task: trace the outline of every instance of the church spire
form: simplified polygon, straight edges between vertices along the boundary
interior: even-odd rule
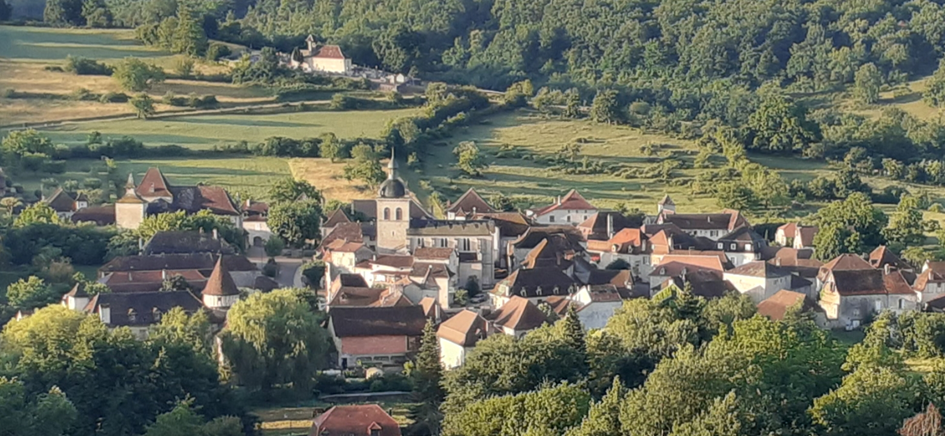
[[[395,158],[394,150],[392,147],[390,160],[388,164],[389,173],[387,179],[392,180],[396,178],[396,171],[399,167],[399,166]]]

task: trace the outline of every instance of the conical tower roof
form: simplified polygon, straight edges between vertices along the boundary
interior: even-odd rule
[[[229,272],[223,263],[223,256],[221,255],[218,260],[210,277],[209,278],[203,291],[203,295],[226,296],[239,295],[239,290],[235,284]]]

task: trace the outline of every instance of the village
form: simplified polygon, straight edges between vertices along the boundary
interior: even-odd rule
[[[425,324],[435,323],[441,365],[447,370],[460,367],[479,341],[496,334],[519,338],[562,317],[576,316],[586,331],[601,329],[630,299],[670,299],[684,291],[709,300],[729,294],[748,295],[760,314],[777,321],[791,311],[805,312],[823,329],[855,330],[881,312],[945,311],[945,262],[927,262],[918,271],[881,245],[864,257],[848,253],[824,263],[813,258],[816,228],[791,222],[778,227],[771,242],[755,231],[747,218],[735,210],[691,214],[667,195],[643,217],[598,208],[573,189],[550,204],[521,212],[497,210],[472,188],[446,206],[445,216],[436,217],[421,204],[398,175],[398,161],[392,158],[374,200],[354,200],[346,208],[326,212],[314,258],[325,263],[324,282],[308,284],[317,290],[319,307],[327,313],[326,326],[334,345],[331,361],[335,371],[364,370],[399,373],[418,351]],[[189,313],[204,311],[219,331],[226,323],[228,309],[248,294],[303,284],[297,275],[284,284],[263,273],[264,261],[251,259],[213,232],[162,231],[142,243],[138,255],[117,257],[100,268],[96,280],[111,291],[90,295],[80,283],[62,298],[62,306],[98,317],[109,328],[126,327],[143,340],[162,315],[178,307]],[[213,186],[176,186],[156,168],[150,168],[139,182],[129,175],[124,195],[113,205],[89,205],[87,199],[58,190],[44,201],[64,220],[135,230],[147,216],[180,210],[190,215],[206,209],[243,230],[249,252],[263,246],[273,235],[266,223],[268,204],[235,201],[225,189]],[[319,429],[349,425],[352,417],[387,428],[391,418],[378,406],[347,405],[314,421]],[[190,290],[162,289],[170,278],[185,281]],[[31,311],[20,311],[16,319],[28,317]]]

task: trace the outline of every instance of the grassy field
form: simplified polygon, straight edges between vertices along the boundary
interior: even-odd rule
[[[244,115],[238,114],[182,116],[164,119],[107,121],[71,124],[43,130],[55,143],[74,144],[83,142],[89,132],[98,131],[107,137],[131,136],[149,145],[175,144],[196,149],[207,149],[216,144],[238,142],[243,140],[253,143],[258,143],[269,137],[280,136],[295,138],[315,137],[328,132],[335,133],[339,138],[378,137],[387,120],[413,114],[417,109],[401,109],[386,111],[354,111],[342,112],[320,111],[257,115]]]
[[[96,94],[122,91],[113,79],[107,76],[82,76],[46,70],[48,66],[62,66],[68,55],[90,58],[112,65],[127,57],[137,57],[172,72],[181,57],[153,47],[148,47],[135,40],[133,31],[113,29],[65,29],[12,26],[0,26],[0,90],[14,90],[20,93],[39,93],[55,95],[68,95],[82,88]],[[128,104],[108,104],[95,101],[78,101],[42,98],[18,99],[0,98],[0,125],[14,125],[22,123],[38,123],[70,119],[131,114]],[[243,87],[225,83],[174,79],[155,85],[148,93],[157,99],[169,91],[182,96],[192,93],[203,95],[215,95],[223,107],[275,101],[270,90],[256,87]],[[225,73],[229,68],[226,64],[201,61],[194,66],[195,73],[208,74]],[[158,104],[158,112],[179,108]]]
[[[159,167],[172,184],[183,185],[192,185],[200,183],[225,187],[234,196],[238,195],[243,199],[251,198],[264,199],[268,189],[274,180],[292,175],[287,160],[278,158],[243,156],[201,159],[142,159],[117,161],[119,169],[118,173],[124,177],[131,171],[139,181],[149,167]],[[82,181],[90,177],[90,170],[96,169],[98,173],[96,177],[105,179],[101,162],[90,160],[69,160],[66,173],[53,176],[60,184],[68,180]],[[47,174],[36,175],[26,172],[9,175],[17,184],[22,184],[28,193],[41,188],[41,179],[51,177]]]
[[[428,194],[421,186],[427,183],[454,199],[471,186],[484,194],[499,192],[518,197],[536,204],[546,203],[574,188],[600,207],[615,207],[621,201],[645,211],[653,212],[659,199],[668,193],[681,207],[681,211],[698,212],[718,209],[715,199],[707,196],[693,196],[688,187],[671,185],[650,179],[625,179],[608,174],[588,175],[568,175],[546,168],[543,164],[516,158],[495,158],[495,153],[504,145],[511,145],[536,154],[551,155],[563,146],[581,140],[584,144],[581,156],[605,162],[626,164],[641,170],[673,153],[690,162],[692,158],[687,153],[696,149],[694,142],[674,139],[666,136],[646,134],[635,128],[594,124],[590,121],[545,119],[528,110],[499,115],[467,128],[443,143],[431,146],[422,171],[408,172],[404,175],[412,189],[420,192],[421,196]],[[451,149],[461,141],[474,141],[489,157],[490,165],[481,178],[464,178],[453,166],[455,159]],[[679,178],[694,178],[702,170],[686,169],[676,171]],[[648,143],[659,148],[658,156],[646,156],[640,149]],[[802,167],[807,163],[791,162],[798,167],[792,171],[811,177]],[[785,168],[789,178],[792,170]]]

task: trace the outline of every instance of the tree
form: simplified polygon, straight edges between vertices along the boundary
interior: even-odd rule
[[[337,137],[334,133],[326,133],[320,136],[321,141],[320,146],[320,156],[323,158],[328,158],[332,164],[334,163],[339,159],[343,158],[344,144]]]
[[[873,104],[879,101],[879,95],[883,80],[880,70],[872,63],[868,63],[861,66],[856,73],[853,93],[856,99],[861,102],[867,104]]]
[[[163,70],[158,67],[147,63],[137,58],[126,58],[114,67],[113,76],[122,88],[134,92],[140,92],[149,89],[152,84],[163,81],[165,77]]]
[[[46,2],[45,9],[43,13],[43,19],[46,23],[57,26],[76,26],[84,24],[84,20],[82,14],[82,8],[83,4],[81,0],[50,0]]]
[[[527,100],[534,95],[534,88],[530,80],[526,80],[521,82],[517,82],[508,87],[504,95],[504,99],[506,104],[512,107],[522,107],[527,105]]]
[[[583,420],[579,427],[575,427],[565,434],[565,436],[610,436],[620,434],[620,425],[619,414],[620,404],[626,392],[624,387],[619,377],[614,377],[612,385],[601,400],[591,405],[587,415]]]
[[[59,224],[60,220],[55,211],[45,202],[41,201],[33,204],[23,210],[13,223],[14,227],[24,227],[39,223],[50,224]]]
[[[24,156],[30,154],[34,154],[47,155],[51,153],[54,147],[50,139],[31,128],[23,130],[16,130],[9,132],[0,145],[5,158],[10,159],[15,162]]]
[[[605,269],[610,270],[627,270],[631,269],[631,265],[625,260],[618,258],[606,265]]]
[[[816,248],[815,255],[822,260],[827,260],[838,254],[847,253],[860,253],[884,243],[882,232],[888,221],[887,216],[880,210],[872,206],[868,196],[859,192],[852,194],[844,200],[831,203],[819,210],[813,219],[819,226],[818,232],[813,241]]]
[[[364,182],[372,189],[376,187],[385,179],[386,175],[381,165],[378,153],[371,146],[361,143],[352,148],[351,153],[353,162],[346,164],[343,170],[345,180],[360,180]]]
[[[11,6],[4,0],[0,0],[0,22],[10,20],[13,11]]]
[[[298,248],[304,245],[307,240],[313,240],[320,237],[320,225],[322,217],[321,203],[311,200],[286,203],[277,203],[271,208],[267,219],[267,223],[274,235],[280,238],[290,246]]]
[[[747,128],[751,131],[749,144],[752,149],[774,152],[804,151],[809,144],[818,140],[819,136],[818,126],[807,119],[807,113],[806,109],[777,91],[762,93],[761,101],[758,109],[749,116]]]
[[[312,382],[315,371],[326,366],[330,344],[328,333],[320,324],[320,315],[313,312],[309,304],[292,290],[276,290],[269,293],[256,293],[236,303],[229,311],[227,325],[222,332],[223,352],[240,384],[254,391],[267,391],[279,384],[291,383],[298,392],[306,392]]]
[[[560,435],[570,428],[578,425],[587,413],[590,406],[590,395],[583,389],[570,383],[562,383],[556,386],[545,386],[540,389],[515,395],[498,396],[469,403],[463,409],[445,416],[442,436],[493,435],[523,436],[529,435]]]
[[[918,208],[919,202],[917,197],[909,195],[904,195],[900,200],[895,213],[892,216],[887,227],[882,230],[882,234],[890,244],[895,244],[899,247],[906,247],[916,245],[921,245],[925,239],[924,231],[927,226],[927,222],[923,220],[923,216],[922,211]]]
[[[423,434],[438,434],[440,422],[442,418],[439,408],[444,396],[443,390],[441,386],[442,372],[440,357],[439,341],[433,320],[429,319],[426,324],[421,338],[420,347],[410,374],[414,387],[413,391],[414,399],[418,404],[412,408],[411,415],[415,422],[412,428],[414,433],[419,432]]]
[[[593,100],[590,112],[590,116],[592,120],[599,123],[614,124],[618,123],[622,118],[619,109],[618,95],[616,90],[599,90]]]
[[[8,372],[19,379],[35,393],[46,392],[52,386],[58,386],[74,404],[77,410],[74,434],[100,433],[106,435],[142,434],[145,426],[160,414],[168,411],[176,400],[190,397],[202,414],[208,418],[229,414],[240,415],[228,389],[220,384],[218,369],[210,354],[197,355],[189,345],[158,344],[138,340],[126,329],[110,329],[96,316],[89,316],[56,304],[37,311],[27,318],[5,325],[1,337],[4,345],[0,353]]]
[[[40,278],[35,276],[31,276],[26,279],[20,279],[16,282],[10,284],[6,290],[6,297],[12,306],[21,309],[30,309],[47,305],[56,301],[62,295],[56,295],[54,291]]]
[[[745,416],[734,392],[730,392],[722,398],[716,398],[708,409],[692,421],[683,423],[674,428],[670,436],[698,436],[702,435],[725,436],[746,436],[751,434],[748,428],[742,423],[751,422],[752,417]]]
[[[574,349],[583,354],[587,353],[584,329],[579,319],[574,305],[568,305],[565,317],[556,324],[560,330],[566,343]]]
[[[301,273],[307,282],[308,286],[314,289],[320,289],[326,272],[326,265],[324,261],[319,259],[304,263],[301,267]]]
[[[207,35],[191,8],[187,3],[180,3],[178,7],[177,24],[170,49],[176,53],[180,53],[191,56],[200,56],[204,54],[208,45]]]
[[[322,201],[322,196],[316,188],[304,180],[297,180],[291,177],[286,177],[275,181],[269,190],[268,196],[271,202],[276,203],[297,201],[304,197],[305,200]]]
[[[285,243],[280,237],[273,235],[265,242],[264,248],[266,255],[272,258],[279,256],[281,256],[285,247]]]
[[[482,169],[489,167],[484,158],[480,154],[480,150],[473,141],[462,141],[454,148],[453,152],[457,157],[457,167],[466,174],[470,176],[477,177],[482,176]]]
[[[575,88],[572,88],[567,91],[565,95],[566,99],[566,108],[564,114],[565,118],[574,118],[572,119],[580,118],[581,103],[579,91]]]
[[[189,316],[182,308],[176,307],[161,315],[159,324],[151,326],[148,338],[150,342],[164,346],[170,344],[183,345],[189,347],[199,354],[208,356],[212,355],[213,337],[213,330],[207,315],[205,311],[198,311]]]
[[[176,274],[171,277],[163,281],[161,286],[160,291],[165,292],[191,291],[192,289],[190,285],[187,281],[181,274]]]
[[[159,415],[153,424],[148,426],[144,436],[240,436],[244,434],[240,420],[234,417],[218,417],[209,422],[205,422],[203,418],[195,413],[191,405],[192,400],[179,401],[171,411]]]
[[[53,386],[44,394],[33,396],[28,393],[22,381],[15,378],[0,377],[0,426],[5,436],[23,436],[42,435],[59,436],[64,434],[72,425],[76,418],[76,409],[63,392],[57,387]]]
[[[113,17],[104,0],[85,0],[82,4],[81,14],[85,22],[86,26],[101,28],[110,27],[112,24]]]
[[[938,67],[934,73],[926,82],[927,88],[923,95],[925,101],[932,106],[939,107],[945,106],[945,59],[941,59]]]
[[[912,416],[911,403],[916,394],[914,387],[895,370],[885,367],[862,367],[844,378],[841,386],[825,395],[815,399],[810,410],[814,423],[822,428],[825,435],[841,435],[854,434],[866,436],[883,436],[894,434],[906,417]]]
[[[153,99],[148,95],[141,92],[129,100],[129,103],[133,109],[138,119],[147,119],[156,113]]]

